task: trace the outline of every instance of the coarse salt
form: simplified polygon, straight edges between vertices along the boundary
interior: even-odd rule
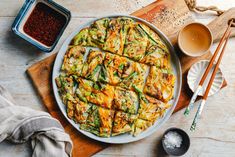
[[[166,147],[167,148],[174,149],[175,147],[179,148],[180,147],[182,143],[182,139],[181,135],[174,131],[169,131],[164,137],[163,141]]]

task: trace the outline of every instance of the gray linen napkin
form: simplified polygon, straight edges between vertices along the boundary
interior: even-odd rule
[[[72,143],[69,135],[65,133],[63,128],[59,121],[51,117],[48,113],[31,109],[26,107],[20,106],[15,105],[13,99],[9,93],[0,85],[0,143],[4,140],[8,140],[14,143],[21,143],[25,142],[29,140],[31,141],[32,149],[33,150],[32,157],[70,157],[72,149]]]

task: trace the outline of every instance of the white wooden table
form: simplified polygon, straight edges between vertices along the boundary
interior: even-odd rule
[[[229,41],[224,58],[223,57],[221,68],[228,82],[228,86],[217,94],[209,98],[204,110],[202,119],[196,132],[190,132],[189,128],[193,119],[194,113],[187,118],[183,117],[183,111],[174,114],[161,129],[149,137],[137,142],[123,145],[114,145],[96,154],[95,157],[106,156],[160,156],[158,147],[163,132],[170,127],[178,127],[187,131],[191,138],[191,145],[189,151],[183,156],[224,156],[226,157],[235,156],[235,81],[235,40],[234,38]],[[34,90],[30,81],[25,72],[28,67],[34,63],[52,54],[48,54],[42,53],[27,43],[15,36],[11,31],[11,25],[16,15],[24,2],[23,0],[1,0],[0,3],[0,84],[10,90],[16,101],[19,105],[26,106],[39,110],[46,110]],[[105,15],[114,14],[128,14],[154,1],[155,0],[68,0],[54,0],[72,11],[72,19],[69,25],[58,44],[54,52],[58,50],[65,39],[77,26],[93,18]],[[0,157],[8,157],[13,156],[18,157],[26,157],[31,155],[30,144],[14,145],[8,142],[0,143]],[[198,4],[206,6],[209,5],[214,5],[218,6],[222,9],[227,9],[231,7],[235,7],[235,0],[198,0]],[[206,14],[193,14],[196,20],[206,24],[215,18],[212,13]],[[212,51],[213,51],[217,44],[213,44]]]

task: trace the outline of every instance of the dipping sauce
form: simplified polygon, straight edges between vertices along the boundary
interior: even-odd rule
[[[52,46],[54,42],[55,42],[63,27],[65,26],[66,22],[66,18],[64,15],[53,9],[47,5],[41,2],[40,2],[36,4],[36,5],[26,22],[23,28],[24,32],[36,40],[47,46]]]
[[[180,32],[178,38],[178,43],[180,48],[186,55],[193,56],[200,56],[206,53],[209,49],[212,43],[212,36],[210,31],[205,25],[198,23],[191,23],[183,28]]]

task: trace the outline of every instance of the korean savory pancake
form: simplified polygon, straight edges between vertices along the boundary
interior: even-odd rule
[[[140,28],[147,34],[148,38],[148,39],[157,44],[158,47],[162,49],[162,50],[168,52],[166,51],[170,51],[167,49],[167,47],[163,42],[157,33],[151,29],[151,28],[140,22],[137,23]]]
[[[107,27],[109,23],[110,20],[108,18],[104,18],[99,20],[98,20],[91,24],[91,26],[83,29],[74,37],[71,43],[71,45],[78,45],[85,46],[96,47],[100,47],[104,44],[106,37],[107,31]]]
[[[81,73],[83,66],[83,61],[84,55],[86,51],[86,49],[84,47],[80,46],[74,46],[67,50],[67,51],[64,57],[63,63],[61,69],[61,70],[66,72],[66,73],[70,75],[70,74],[74,74],[80,76],[81,74]]]
[[[124,47],[126,36],[128,31],[132,26],[134,21],[132,19],[124,17],[119,17],[121,18],[115,18],[111,20],[108,26],[106,40],[104,45],[102,48],[103,50],[111,52],[115,54],[117,54],[122,55]]]
[[[128,33],[126,38],[125,43],[124,49],[123,56],[125,56],[134,60],[137,61],[141,60],[145,55],[146,50],[148,43],[148,37],[144,31],[142,30],[138,24],[136,24],[132,27],[131,27]]]
[[[100,137],[109,137],[124,134],[130,134],[136,136],[143,132],[156,123],[166,112],[172,106],[168,103],[174,97],[174,91],[175,77],[171,70],[170,53],[168,48],[158,33],[145,24],[127,17],[114,17],[110,18],[102,18],[93,22],[90,26],[82,29],[73,38],[64,56],[60,74],[55,80],[60,97],[66,108],[67,116],[80,125],[80,129],[87,131]]]
[[[108,84],[103,84],[98,82],[96,83],[95,83],[93,87],[93,91],[91,95],[88,98],[89,101],[100,106],[104,107],[105,108],[109,108],[109,110],[112,106],[112,102],[114,97],[114,87]]]
[[[90,104],[86,102],[84,102],[78,99],[75,100],[77,100],[75,106],[74,114],[74,118],[73,118],[75,122],[81,124],[86,122],[89,112],[90,112],[91,104]]]
[[[154,123],[157,119],[162,117],[167,109],[171,106],[170,105],[166,103],[163,103],[163,102],[152,97],[150,97],[146,95],[142,95],[142,97],[140,99],[140,106],[138,112],[139,113],[139,117],[138,118],[146,120]]]
[[[116,87],[115,90],[114,98],[113,102],[113,106],[112,107],[116,110],[121,110],[121,111],[133,114],[136,114],[138,107],[138,97],[136,93],[132,91],[120,88],[121,87]]]
[[[141,119],[139,119],[139,118],[135,120],[133,126],[132,124],[132,129],[131,134],[133,134],[133,136],[137,136],[138,135],[153,125],[153,124],[152,122]]]
[[[135,115],[129,114],[131,113],[127,113],[120,111],[116,111],[115,114],[113,124],[112,132],[112,136],[114,136],[130,132],[132,131],[132,125],[137,116]]]
[[[93,90],[94,82],[78,77],[76,81],[77,81],[77,87],[75,93],[78,98],[82,101],[84,102],[88,102],[88,96],[90,96],[92,94]]]
[[[87,101],[95,104],[99,106],[101,106],[105,108],[109,108],[109,110],[112,106],[112,102],[114,97],[114,87],[110,85],[106,84],[103,84],[98,82],[94,82],[80,78],[77,79],[78,84],[78,88],[76,89],[76,93],[79,98],[83,101],[85,102]]]
[[[170,55],[169,50],[168,50],[166,45],[165,45],[157,34],[147,26],[141,23],[138,23],[138,24],[144,31],[147,34],[148,38],[148,45],[146,49],[145,56],[139,61],[142,63],[147,64],[151,66],[155,66],[163,68],[170,68]]]
[[[71,43],[72,47],[74,45],[86,46],[93,47],[97,47],[98,45],[92,41],[92,39],[89,33],[89,28],[85,28],[81,30],[73,39]]]
[[[114,110],[107,109],[100,107],[99,106],[98,112],[99,110],[100,124],[100,136],[105,137],[110,137],[112,129],[112,126],[114,114]]]
[[[149,45],[146,51],[146,53],[144,57],[140,60],[141,63],[148,64],[148,65],[160,67],[165,68],[170,68],[170,55],[169,53],[164,51],[155,44],[151,44],[153,45]]]
[[[107,109],[93,105],[90,110],[89,113],[89,114],[85,123],[80,125],[80,129],[88,131],[98,136],[103,137],[110,137],[112,129],[113,118],[114,116],[114,111],[112,110]]]
[[[67,104],[68,99],[69,100],[73,100],[74,93],[73,88],[74,88],[74,84],[73,77],[71,76],[69,76],[65,74],[60,74],[55,80],[56,84],[58,88],[58,91],[63,103],[66,104]]]
[[[75,121],[75,122],[80,124],[85,123],[88,116],[91,105],[88,103],[82,101],[77,98],[75,98],[72,100],[67,101],[66,108],[67,106],[67,114],[69,118]]]
[[[128,60],[124,57],[120,57],[120,56],[109,53],[106,53],[103,64],[100,74],[99,78],[101,82],[105,82],[114,85],[116,85],[121,82],[122,78],[122,75],[124,67],[127,61]]]
[[[175,77],[171,71],[166,69],[161,69],[154,66],[153,65],[150,69],[149,75],[148,75],[146,83],[144,89],[144,93],[164,102],[167,102],[172,99],[174,93],[174,89]]]
[[[98,106],[94,105],[92,105],[90,110],[89,113],[89,114],[85,123],[80,125],[80,129],[90,132],[98,136],[99,136],[100,131],[99,130],[100,126],[100,122],[99,113]]]
[[[82,76],[86,78],[87,79],[95,81],[97,81],[98,77],[101,67],[103,61],[104,55],[101,51],[91,50],[90,51],[88,55],[87,60],[84,64],[82,71]]]
[[[122,82],[120,84],[121,87],[127,89],[136,90],[137,88],[142,91],[143,90],[145,78],[147,74],[147,71],[148,67],[146,65],[129,60],[127,60],[126,64],[125,64],[122,76]]]
[[[105,42],[106,37],[107,29],[110,19],[108,18],[103,18],[101,19],[96,21],[92,24],[91,25],[89,29],[89,35],[91,39],[91,41],[99,46],[102,46]]]

